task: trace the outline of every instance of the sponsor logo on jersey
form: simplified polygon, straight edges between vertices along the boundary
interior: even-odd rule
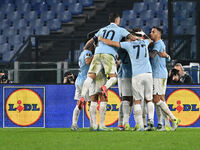
[[[43,110],[43,105],[42,101],[40,97],[37,93],[32,90],[28,89],[18,89],[10,94],[6,101],[5,108],[6,113],[9,119],[15,124],[21,126],[28,126],[33,124],[39,120],[42,114]]]
[[[106,113],[105,120],[105,125],[108,126],[112,125],[118,121],[118,113],[120,105],[121,100],[120,99],[118,95],[113,91],[112,90],[108,90],[108,100]],[[88,118],[89,119],[90,119],[89,112],[89,110],[88,101],[85,106],[85,111]],[[99,113],[100,101],[98,102],[97,111],[97,121],[99,125]]]
[[[200,113],[200,109],[199,111],[200,105],[200,99],[198,95],[194,92],[190,90],[186,89],[179,89],[170,94],[167,100],[167,104],[169,108],[175,116],[175,117],[181,119],[180,126],[188,126],[193,124],[199,119]]]

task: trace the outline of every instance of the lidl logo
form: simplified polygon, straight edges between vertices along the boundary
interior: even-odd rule
[[[5,108],[6,113],[9,119],[15,124],[21,126],[28,126],[33,124],[39,120],[43,112],[43,105],[42,101],[40,97],[37,93],[30,89],[18,89],[10,94],[6,101]]]
[[[181,120],[180,126],[188,126],[193,124],[199,119],[200,113],[200,99],[198,95],[194,92],[190,90],[186,89],[179,89],[170,94],[167,100],[167,105],[168,103],[169,108],[175,116]]]
[[[106,114],[105,121],[105,125],[108,126],[109,126],[117,122],[118,120],[118,114],[120,103],[121,101],[119,97],[114,91],[110,90],[108,90],[108,100]],[[88,112],[89,108],[88,103],[86,103],[85,107],[85,111],[88,118],[88,119],[90,118],[89,114],[89,110]],[[100,102],[98,102],[97,113],[97,121],[99,124],[99,110]]]

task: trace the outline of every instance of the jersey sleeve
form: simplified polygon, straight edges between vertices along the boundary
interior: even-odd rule
[[[85,54],[85,59],[92,57],[92,53],[93,52],[89,51]]]
[[[161,45],[159,43],[155,43],[153,47],[153,51],[154,50],[158,52],[161,52]]]
[[[120,42],[120,47],[126,50],[127,52],[129,49],[130,42]]]
[[[123,37],[125,37],[129,35],[131,33],[126,30],[127,29],[121,28],[121,29],[121,33]]]
[[[95,35],[95,37],[101,36],[100,35],[101,30],[99,30]]]
[[[149,40],[144,40],[145,44],[148,46],[150,44]]]

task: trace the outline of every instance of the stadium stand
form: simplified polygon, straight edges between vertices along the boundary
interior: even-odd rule
[[[105,19],[110,11],[122,12],[121,24],[120,25],[126,28],[142,27],[145,32],[149,34],[151,27],[156,25],[162,27],[166,36],[168,33],[168,0],[127,0],[123,1],[117,0],[0,0],[0,24],[1,22],[0,31],[0,62],[8,62],[15,59],[12,58],[16,56],[20,60],[27,57],[23,56],[23,52],[20,52],[20,57],[16,54],[22,46],[26,44],[27,40],[30,40],[30,36],[34,36],[36,41],[34,45],[30,42],[34,48],[31,53],[37,53],[36,50],[40,51],[37,57],[37,61],[56,61],[68,59],[69,63],[77,63],[77,59],[81,49],[80,43],[86,40],[87,33],[97,29],[107,24],[107,19]],[[175,35],[192,35],[191,57],[195,58],[196,54],[196,36],[195,36],[197,28],[196,13],[196,2],[189,2],[173,1],[174,7],[173,24],[173,30]],[[70,43],[62,42],[56,39],[64,39]],[[175,52],[175,54],[180,54],[180,52]],[[27,58],[27,60],[33,60],[28,58]],[[36,58],[36,54],[35,56],[32,58]]]

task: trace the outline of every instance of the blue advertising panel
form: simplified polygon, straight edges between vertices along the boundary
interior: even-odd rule
[[[0,127],[35,127],[58,128],[69,128],[72,123],[72,118],[73,110],[76,105],[76,101],[74,100],[75,86],[73,85],[0,85]],[[200,125],[199,115],[200,113],[199,109],[200,105],[199,101],[200,91],[200,85],[186,86],[168,86],[166,93],[166,102],[170,109],[176,117],[181,118],[181,127],[199,127]],[[105,125],[112,127],[117,127],[119,105],[120,107],[120,98],[118,95],[118,88],[114,86],[108,93],[108,100],[107,109],[105,121]],[[79,116],[78,125],[80,127],[89,127],[89,120],[88,105],[87,102],[84,108],[81,112]],[[135,123],[133,114],[131,114],[130,119],[130,125],[133,127]],[[155,114],[155,125],[157,125],[157,118]],[[98,105],[97,111],[99,107]]]

